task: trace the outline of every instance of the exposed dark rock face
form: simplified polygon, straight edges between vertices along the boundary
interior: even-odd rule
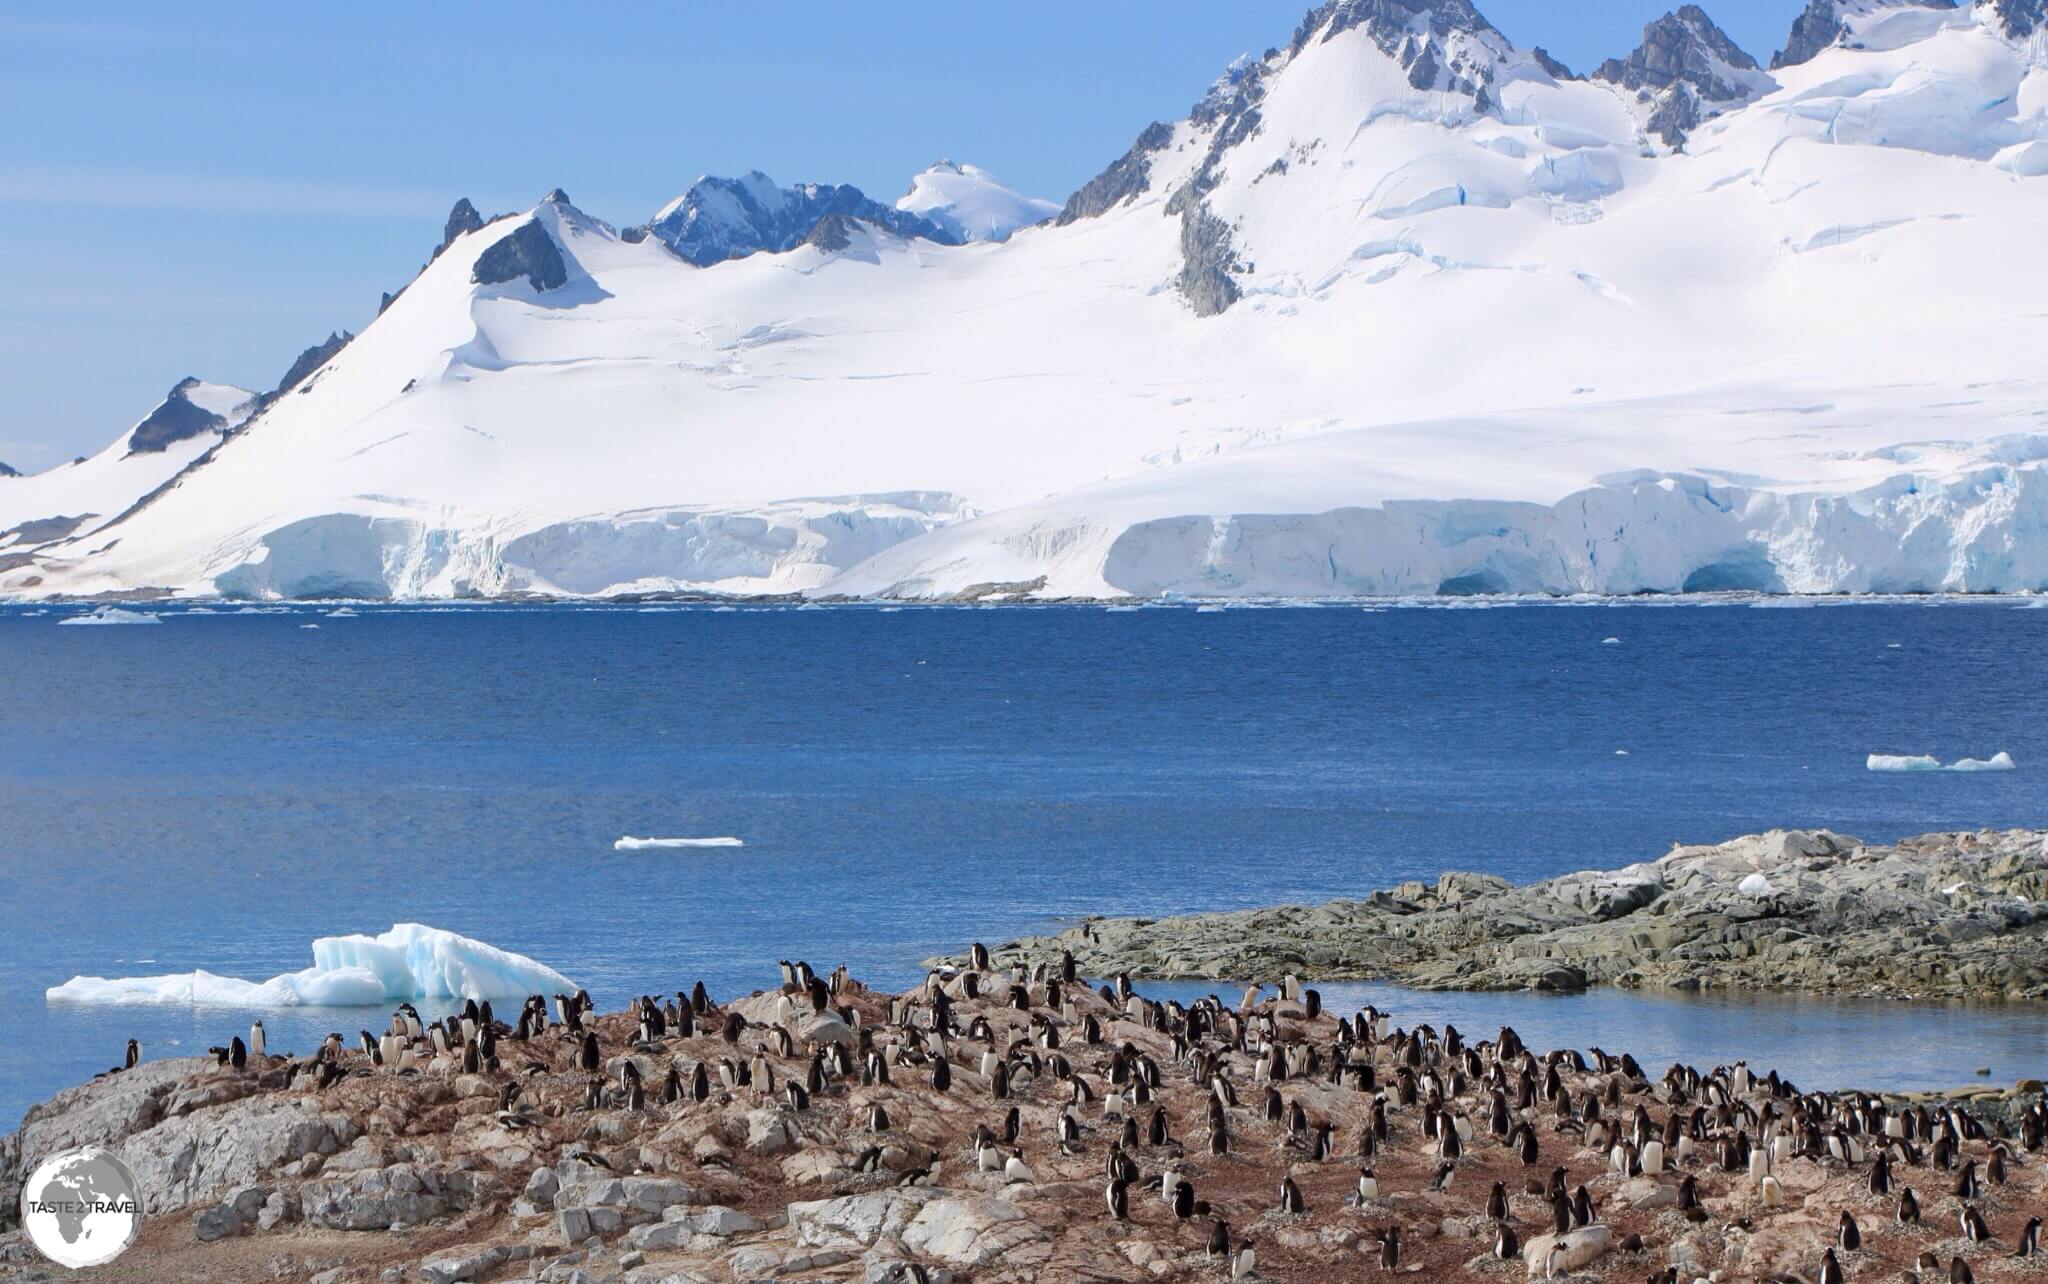
[[[1649,121],[1649,130],[1673,147],[1681,145],[1689,132],[1711,111],[1711,106],[1745,101],[1752,96],[1754,84],[1730,73],[1758,72],[1757,62],[1730,39],[1698,5],[1689,4],[1645,26],[1641,45],[1625,59],[1610,59],[1593,72],[1593,79],[1604,80],[1658,103]]]
[[[1717,63],[1743,71],[1756,71],[1759,65],[1730,39],[1698,5],[1689,4],[1645,26],[1641,45],[1625,59],[1609,59],[1593,73],[1594,78],[1615,83],[1629,89],[1664,89],[1680,83],[1690,84],[1708,101],[1725,102],[1745,97],[1745,89],[1721,77]]]
[[[14,536],[18,546],[33,546],[68,537],[82,524],[97,514],[83,513],[76,515],[65,515],[29,520],[0,533],[0,542]]]
[[[850,244],[855,221],[843,215],[833,214],[820,219],[802,243],[830,252],[845,250]]]
[[[346,330],[336,333],[331,333],[326,340],[303,351],[290,367],[277,387],[270,395],[271,400],[292,390],[326,363],[353,339],[354,335]]]
[[[1573,80],[1578,78],[1567,65],[1550,54],[1540,46],[1531,49],[1531,55],[1540,66],[1556,80]]]
[[[1993,9],[2005,33],[2015,39],[2025,39],[2048,24],[2048,0],[1994,0]]]
[[[1145,129],[1125,154],[1071,195],[1055,221],[1057,226],[1065,226],[1079,219],[1095,217],[1143,192],[1148,185],[1151,155],[1164,148],[1172,137],[1172,128],[1163,122],[1154,122]]]
[[[1466,52],[1450,48],[1446,39],[1456,32],[1474,36],[1499,33],[1468,0],[1331,0],[1305,17],[1290,42],[1291,52],[1298,53],[1314,39],[1327,40],[1355,28],[1364,28],[1378,47],[1407,71],[1410,85],[1418,90],[1459,92],[1473,97],[1482,111],[1491,110],[1495,70],[1490,62],[1473,60]]]
[[[4,461],[0,461],[0,478],[13,478],[23,476],[18,470],[9,465]]]
[[[838,215],[872,223],[904,238],[919,238],[942,244],[960,244],[962,238],[928,219],[873,201],[855,186],[809,183],[781,189],[757,170],[741,178],[705,177],[694,183],[684,195],[645,229],[688,262],[704,266],[761,252],[780,253],[804,243],[823,220]]]
[[[1834,44],[1845,34],[1846,29],[1841,21],[1839,0],[1811,0],[1806,9],[1795,19],[1785,47],[1772,58],[1770,65],[1771,70],[1803,64]],[[1956,8],[1956,0],[1899,0],[1923,8],[1947,10]],[[2038,10],[2042,0],[2001,0],[2001,3],[2032,5]]]
[[[471,280],[480,285],[504,283],[524,277],[535,291],[546,291],[566,284],[567,266],[552,237],[537,221],[528,220],[484,252],[475,262]]]
[[[1197,316],[1217,316],[1238,300],[1241,293],[1232,276],[1236,263],[1229,226],[1200,202],[1192,202],[1182,212],[1181,246],[1185,263],[1177,281],[1180,289]]]
[[[444,227],[444,236],[439,249],[444,249],[460,236],[481,229],[485,222],[468,198],[461,198],[454,205]]]
[[[186,393],[200,381],[188,376],[173,387],[162,403],[132,431],[129,446],[130,453],[160,453],[172,444],[198,435],[203,432],[225,430],[226,422],[223,418],[189,401]]]

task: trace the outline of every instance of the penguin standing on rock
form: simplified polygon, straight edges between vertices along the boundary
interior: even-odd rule
[[[127,1041],[124,1069],[131,1070],[141,1062],[141,1050],[139,1042],[132,1038]]]
[[[2017,1258],[2030,1258],[2039,1255],[2038,1238],[2043,1219],[2037,1216],[2030,1219],[2023,1230],[2019,1239],[2017,1248],[2013,1255]]]

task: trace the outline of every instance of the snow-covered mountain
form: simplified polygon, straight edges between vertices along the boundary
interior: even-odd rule
[[[740,178],[699,177],[684,194],[658,212],[644,231],[693,265],[704,266],[761,252],[783,252],[798,246],[824,219],[838,217],[877,223],[900,237],[920,237],[944,244],[960,244],[965,237],[912,211],[882,206],[851,185],[808,183],[789,188],[778,187],[768,176],[756,170]]]
[[[0,552],[0,592],[404,596],[681,590],[914,596],[1319,595],[1431,592],[2036,590],[2048,582],[2048,254],[2048,40],[2040,0],[1818,0],[1766,73],[1691,5],[1649,26],[1641,47],[1578,79],[1541,50],[1516,47],[1465,0],[1332,0],[1272,51],[1229,67],[1184,119],[1151,125],[1052,219],[995,242],[935,216],[962,203],[891,209],[842,188],[704,179],[640,229],[620,232],[555,194],[517,215],[451,218],[439,251],[371,324],[170,478],[81,531]]]
[[[1022,195],[978,166],[941,159],[914,177],[908,191],[895,203],[897,209],[926,218],[962,241],[1002,241],[1021,228],[1045,222],[1060,212],[1058,203]]]
[[[188,377],[175,384],[158,406],[98,454],[28,477],[6,468],[0,475],[7,483],[0,487],[0,569],[33,565],[29,550],[57,541],[84,541],[201,458],[246,421],[263,404],[262,395],[247,390]]]

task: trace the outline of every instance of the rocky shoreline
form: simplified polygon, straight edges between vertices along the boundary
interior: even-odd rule
[[[2034,1081],[1964,1102],[1802,1092],[1759,1067],[1643,1067],[1620,1052],[1524,1049],[1514,1033],[1401,1028],[1397,1013],[1334,1013],[1296,979],[1242,1005],[1155,1003],[1135,989],[1087,986],[1072,959],[1056,953],[1024,963],[939,970],[900,996],[789,964],[783,986],[719,1004],[698,990],[608,1015],[535,997],[515,1028],[483,1012],[444,1043],[399,1012],[372,1052],[338,1038],[312,1054],[142,1061],[40,1103],[0,1145],[0,1217],[14,1217],[26,1175],[52,1153],[87,1144],[111,1148],[136,1174],[149,1215],[134,1248],[83,1278],[111,1281],[304,1279],[326,1284],[539,1280],[557,1284],[718,1284],[778,1280],[921,1284],[1257,1279],[1308,1281],[1544,1277],[1667,1282],[1815,1274],[1847,1215],[1863,1226],[1845,1260],[1864,1278],[1898,1278],[1926,1259],[1966,1258],[1984,1282],[2032,1277],[2039,1259],[2012,1259],[2025,1217],[2048,1191],[2048,1110]],[[0,1221],[0,1280],[68,1279]],[[1967,1240],[1957,1228],[1965,1204],[1987,1220],[1998,1242]],[[1898,1223],[1894,1205],[1917,1185],[1923,1220]]]
[[[1577,872],[1523,887],[1484,873],[1446,873],[1434,883],[1411,882],[1355,900],[1168,918],[1091,918],[1055,935],[1017,939],[994,949],[997,961],[1072,953],[1085,974],[1160,979],[1268,979],[1291,971],[1313,979],[1385,979],[1427,989],[1576,991],[1597,985],[1687,991],[1718,989],[1933,998],[2048,999],[2048,831],[2028,830],[1937,833],[1879,846],[1825,831],[1776,830],[1711,846],[1680,846],[1658,859],[1615,870]]]

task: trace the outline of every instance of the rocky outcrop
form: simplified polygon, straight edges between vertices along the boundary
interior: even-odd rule
[[[1142,193],[1149,185],[1151,155],[1167,147],[1172,137],[1172,127],[1162,122],[1154,122],[1146,127],[1126,153],[1072,194],[1054,221],[1057,226],[1066,226],[1080,219],[1096,217]]]
[[[821,219],[804,239],[803,243],[826,252],[843,251],[851,245],[856,221],[845,216],[834,214]]]
[[[679,1002],[651,1000],[661,1017],[588,1016],[593,1045],[556,1024],[527,1039],[495,1022],[494,1055],[475,1073],[416,1039],[397,1068],[349,1048],[316,1058],[256,1057],[243,1072],[201,1058],[146,1063],[70,1090],[31,1110],[20,1133],[0,1139],[1,1216],[18,1207],[20,1176],[56,1150],[90,1142],[115,1146],[138,1172],[150,1221],[116,1279],[505,1280],[662,1282],[791,1279],[949,1284],[1257,1278],[1296,1281],[1382,1278],[1380,1238],[1399,1232],[1399,1272],[1425,1281],[1511,1273],[1639,1278],[1678,1264],[1688,1279],[1809,1274],[1846,1208],[1863,1220],[1857,1277],[1894,1278],[1938,1232],[1894,1225],[1890,1203],[1867,1195],[1879,1137],[1902,1135],[1893,1180],[1921,1184],[1931,1220],[1954,1221],[1927,1156],[1929,1128],[1954,1124],[1956,1158],[1985,1162],[2004,1136],[2011,1183],[1980,1201],[2004,1242],[1992,1252],[1947,1234],[1986,1284],[2022,1278],[2006,1260],[2036,1182],[2043,1113],[2038,1082],[1983,1092],[1944,1108],[1860,1094],[1802,1096],[1761,1067],[1644,1069],[1618,1051],[1522,1050],[1510,1029],[1491,1039],[1396,1025],[1396,1013],[1328,1011],[1296,981],[1266,1000],[1186,1007],[1079,981],[1059,958],[1047,969],[942,970],[898,996],[870,991],[845,975],[771,989],[697,1011],[683,1034]],[[1701,849],[1671,875],[1683,885],[1752,867],[1794,884],[1852,850],[1830,836],[1777,834],[1741,850]],[[1562,882],[1526,916],[1622,921],[1654,904],[1663,877],[1637,869]],[[1510,889],[1480,876],[1451,875],[1400,891],[1402,901],[1479,904]],[[1112,1162],[1130,1165],[1121,1217],[1108,1206],[1103,1175]],[[21,1260],[18,1235],[0,1235],[0,1263]],[[1278,1207],[1282,1180],[1299,1199]]]
[[[997,956],[1038,961],[1070,951],[1089,974],[1260,980],[1291,972],[1322,978],[1379,978],[1439,989],[1576,991],[1594,985],[1689,990],[1729,988],[1858,994],[2048,998],[2048,832],[2028,831],[1937,834],[1876,846],[1824,831],[1774,831],[1714,846],[1677,848],[1657,860],[1609,871],[1583,871],[1520,888],[1490,875],[1447,873],[1434,884],[1408,883],[1358,900],[1166,919],[1091,919],[1055,936],[1010,942]]]
[[[444,226],[444,237],[434,253],[436,257],[460,236],[480,229],[485,225],[481,215],[467,197],[458,199],[453,207]]]
[[[274,399],[294,389],[342,350],[355,336],[345,330],[331,333],[326,340],[304,350],[294,361],[269,397]]]
[[[1848,31],[1842,20],[1843,0],[1809,0],[1809,5],[1795,18],[1785,48],[1772,57],[1770,67],[1773,71],[1807,62],[1824,50],[1836,44]],[[1956,7],[1956,0],[1895,0],[1901,4],[1909,4],[1924,8],[1948,10]],[[2039,4],[2042,0],[2002,0],[2017,6]]]
[[[566,263],[552,236],[538,221],[530,219],[485,250],[473,266],[471,281],[478,285],[500,284],[524,278],[533,289],[542,292],[559,287],[567,282]]]
[[[874,224],[902,238],[920,238],[942,244],[961,244],[961,237],[927,218],[874,201],[853,185],[807,183],[784,189],[756,170],[738,179],[710,176],[700,178],[647,225],[646,231],[688,262],[703,266],[760,252],[781,253],[804,243],[827,218],[856,219]]]
[[[1682,145],[1688,133],[1702,120],[1725,107],[1748,101],[1770,88],[1768,78],[1761,73],[1754,59],[1741,49],[1697,5],[1688,4],[1645,26],[1641,45],[1625,59],[1610,59],[1592,73],[1594,79],[1607,81],[1653,106],[1647,124],[1649,131],[1674,148]]]
[[[0,479],[13,478],[17,478],[23,475],[18,470],[8,464],[4,461],[0,461]]]
[[[160,404],[134,428],[129,439],[130,453],[158,453],[176,442],[188,439],[208,431],[224,431],[227,425],[226,419],[191,402],[185,394],[200,382],[197,378],[188,376],[173,387]]]
[[[2027,39],[2048,24],[2048,0],[1993,0],[1992,10],[1997,16],[2001,29],[2010,37],[2017,40]]]

